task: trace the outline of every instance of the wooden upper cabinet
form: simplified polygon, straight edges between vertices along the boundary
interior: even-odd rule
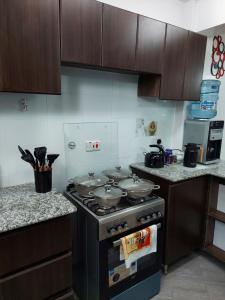
[[[162,77],[161,82],[160,97],[161,99],[182,100],[185,69],[185,63],[187,47],[188,31],[168,24],[167,26],[166,43],[164,56]]]
[[[47,93],[54,94],[60,93],[60,40],[59,17],[59,0],[40,0],[36,1],[26,0],[1,0],[0,3],[0,91],[15,92]]]
[[[138,39],[137,43],[136,64],[136,69],[141,72],[145,72],[159,74],[161,73],[162,67],[163,56],[165,39],[166,28],[166,24],[162,22],[151,19],[143,16],[138,16]]]
[[[189,31],[187,47],[186,56],[185,75],[184,79],[183,98],[185,100],[198,100],[199,102],[200,96],[200,89],[203,72],[205,56],[207,38],[206,37],[193,32]]]
[[[135,53],[136,47],[137,25],[137,14],[132,13],[118,8],[107,5],[103,5],[103,42],[102,59],[102,63],[103,67],[113,68],[116,69],[135,70]]]
[[[102,33],[102,4],[94,0],[61,0],[61,58],[62,62],[83,64],[90,65],[101,65],[101,55]]]

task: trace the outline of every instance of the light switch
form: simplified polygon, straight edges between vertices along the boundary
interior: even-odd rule
[[[85,143],[86,148],[86,152],[90,152],[99,151],[101,150],[101,142],[99,141],[86,141],[86,145]]]

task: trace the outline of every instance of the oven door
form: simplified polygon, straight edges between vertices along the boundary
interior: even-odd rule
[[[163,237],[163,220],[158,218],[157,223],[153,222],[146,223],[134,229],[121,234],[113,238],[108,239],[100,242],[100,264],[101,262],[100,271],[100,286],[101,284],[100,293],[100,299],[108,299],[112,298],[117,295],[141,281],[149,277],[160,270],[162,261]],[[120,259],[120,238],[127,235],[152,225],[154,224],[158,224],[157,237],[157,251],[153,253],[147,255],[139,259],[134,263],[127,269],[125,265],[125,261]]]

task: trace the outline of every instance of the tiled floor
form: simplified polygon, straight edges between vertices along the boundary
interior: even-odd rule
[[[162,278],[161,290],[160,294],[151,300],[225,300],[225,264],[220,263],[206,255],[202,254],[194,254],[188,258],[181,261],[170,268],[168,274]]]

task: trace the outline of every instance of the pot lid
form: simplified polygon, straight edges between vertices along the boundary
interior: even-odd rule
[[[99,187],[104,185],[108,182],[108,178],[105,176],[97,176],[93,173],[88,173],[90,174],[83,176],[74,178],[75,184],[80,185],[86,187]]]
[[[124,195],[123,191],[116,187],[114,187],[110,185],[105,185],[104,187],[100,187],[96,189],[93,191],[93,195],[99,198],[106,200],[108,200],[122,197]]]
[[[124,190],[133,191],[147,191],[153,188],[154,184],[154,183],[148,180],[139,178],[137,175],[133,175],[133,177],[131,178],[126,179],[122,180],[118,183],[118,187],[119,187]]]
[[[112,178],[120,179],[124,179],[129,177],[130,173],[128,170],[124,170],[120,167],[122,166],[118,166],[113,169],[111,169],[103,171],[103,172],[107,177]]]

